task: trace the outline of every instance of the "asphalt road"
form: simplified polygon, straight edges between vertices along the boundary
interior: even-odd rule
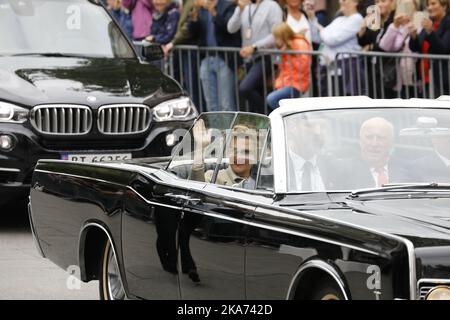
[[[25,204],[21,204],[0,209],[0,299],[46,299],[60,299],[64,300],[71,299],[98,299],[98,282],[82,283],[80,289],[68,289],[67,282],[72,287],[76,287],[76,283],[68,281],[69,274],[49,261],[40,257],[37,251],[30,231]]]

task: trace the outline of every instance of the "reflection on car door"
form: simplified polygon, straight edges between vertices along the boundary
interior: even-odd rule
[[[183,272],[180,276],[181,295],[183,299],[245,299],[245,272],[244,268],[245,256],[245,239],[248,228],[244,222],[250,218],[255,208],[247,204],[243,194],[240,201],[228,199],[227,194],[235,195],[240,192],[225,189],[208,183],[204,190],[191,190],[185,207],[184,214],[180,227],[180,256]]]
[[[132,182],[132,186],[139,194],[147,196],[149,200],[145,201],[138,195],[130,190],[128,194],[122,224],[122,240],[125,272],[129,289],[132,294],[138,297],[148,299],[179,299],[179,289],[177,269],[177,244],[176,239],[186,192],[182,181],[175,187],[159,184],[141,177]]]

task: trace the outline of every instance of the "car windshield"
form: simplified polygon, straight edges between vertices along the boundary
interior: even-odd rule
[[[134,58],[135,54],[116,24],[112,20],[103,7],[86,0],[0,0],[0,55],[23,55],[32,54],[55,55],[120,58]]]
[[[419,183],[450,183],[450,111],[442,109],[384,108],[317,111],[292,114],[284,118],[286,141],[287,188],[289,192],[307,192],[363,189],[368,188],[378,188],[388,184]]]
[[[180,178],[252,190],[256,188],[266,190],[272,188],[271,151],[270,142],[268,138],[270,129],[269,118],[260,115],[243,113],[204,113],[196,122],[192,129],[185,134],[181,143],[174,151],[173,157],[168,169]]]

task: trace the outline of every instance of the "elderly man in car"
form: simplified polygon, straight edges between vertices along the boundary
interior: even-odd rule
[[[360,155],[347,161],[345,165],[348,177],[345,181],[345,188],[355,189],[362,188],[382,187],[384,185],[395,182],[404,182],[409,180],[409,174],[402,162],[392,156],[395,132],[392,123],[381,117],[374,117],[366,121],[361,125],[360,132]]]

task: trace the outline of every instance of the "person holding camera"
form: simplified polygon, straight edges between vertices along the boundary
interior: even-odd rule
[[[423,18],[421,23],[422,29],[420,33],[414,25],[410,26],[409,32],[411,39],[409,43],[410,49],[414,52],[425,54],[446,55],[450,54],[450,0],[426,0],[428,16]],[[423,59],[420,67],[422,78],[428,89],[431,85],[434,91],[435,98],[441,95],[450,94],[448,59],[444,58],[441,60],[435,60],[432,62],[428,59]]]
[[[271,63],[270,56],[262,57],[255,54],[258,49],[271,48],[275,48],[275,41],[272,32],[272,28],[283,21],[283,14],[279,4],[272,0],[238,0],[238,5],[228,23],[227,28],[230,33],[235,33],[240,30],[242,38],[242,48],[240,52],[241,57],[245,59],[247,74],[241,82],[239,86],[239,92],[243,99],[249,102],[250,111],[262,113],[265,111],[265,100],[263,95],[265,78],[264,69],[267,71],[271,70]]]

